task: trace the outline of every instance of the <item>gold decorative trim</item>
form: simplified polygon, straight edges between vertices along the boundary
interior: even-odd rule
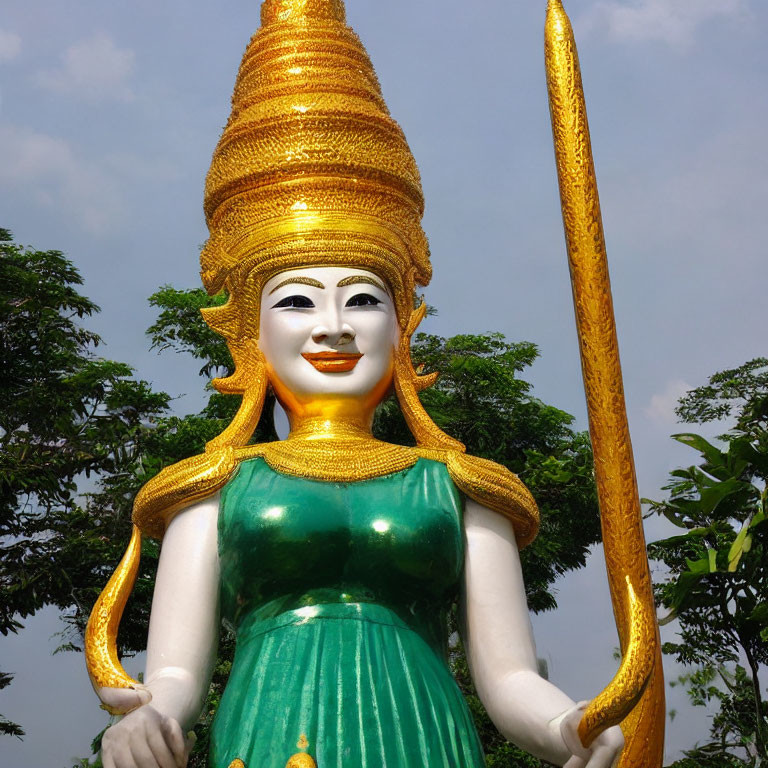
[[[286,474],[325,482],[354,482],[371,479],[401,471],[411,467],[418,461],[419,455],[412,449],[371,439],[329,440],[287,440],[268,443],[237,449],[236,456],[238,461],[262,457],[273,470]]]
[[[458,452],[448,452],[444,460],[449,473],[456,486],[469,497],[492,510],[510,519],[514,526],[518,547],[522,549],[533,541],[537,534],[539,526],[539,512],[535,501],[527,488],[518,477],[505,467],[489,460],[471,456]]]
[[[419,399],[418,393],[434,384],[438,376],[437,372],[421,376],[414,370],[410,353],[411,337],[426,314],[426,304],[422,301],[420,305],[413,311],[399,342],[395,356],[395,391],[408,427],[420,446],[463,452],[466,448],[461,442],[449,436],[436,425],[424,408]]]

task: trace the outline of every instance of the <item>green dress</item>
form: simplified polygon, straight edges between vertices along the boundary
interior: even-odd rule
[[[354,483],[321,482],[278,473],[259,458],[244,462],[223,492],[219,521],[222,615],[236,630],[237,645],[232,671],[213,726],[210,763],[213,768],[227,768],[237,758],[248,768],[283,768],[294,753],[308,752],[322,768],[481,768],[485,761],[468,709],[446,661],[446,615],[456,597],[463,566],[462,499],[442,463],[421,459],[406,471]]]

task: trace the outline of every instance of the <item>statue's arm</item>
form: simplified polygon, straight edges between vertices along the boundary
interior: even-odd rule
[[[135,765],[139,768],[185,764],[189,745],[183,734],[195,724],[204,703],[216,657],[219,619],[219,568],[217,538],[218,494],[181,512],[170,523],[163,539],[151,611],[144,688],[151,696],[149,702],[130,713],[104,733],[102,755],[105,767]]]
[[[623,743],[620,730],[614,727],[602,735],[591,751],[582,749],[576,736],[581,706],[576,704],[560,690],[538,674],[536,650],[527,606],[519,554],[512,525],[509,520],[468,498],[465,507],[466,560],[461,612],[461,628],[471,674],[479,696],[493,722],[503,735],[518,746],[557,765],[599,767],[610,766]]]
[[[155,707],[174,718],[186,728],[192,727],[197,720],[204,703],[216,657],[219,626],[219,570],[217,528],[219,496],[216,495],[178,514],[171,522],[163,540],[152,605],[147,647],[145,682],[151,693]]]

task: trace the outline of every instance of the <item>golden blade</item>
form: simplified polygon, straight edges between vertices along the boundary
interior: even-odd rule
[[[602,222],[577,51],[571,26],[560,0],[549,0],[545,31],[545,58],[556,160],[587,403],[609,583],[623,657],[621,668],[606,689],[589,704],[578,731],[586,747],[609,726],[622,723],[626,744],[619,763],[620,768],[654,768],[662,764],[665,708],[660,646],[627,418]]]

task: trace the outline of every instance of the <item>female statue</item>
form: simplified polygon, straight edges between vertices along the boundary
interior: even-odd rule
[[[242,395],[242,405],[231,425],[198,456],[168,468],[143,488],[136,500],[132,544],[96,606],[87,631],[87,660],[96,691],[110,711],[127,714],[104,734],[104,768],[168,768],[186,765],[185,734],[200,714],[215,657],[220,615],[236,629],[237,645],[233,669],[212,729],[211,765],[215,768],[282,768],[287,765],[344,768],[477,767],[485,763],[469,713],[446,662],[446,611],[458,599],[468,659],[478,693],[502,734],[536,755],[569,768],[609,768],[624,743],[618,727],[608,728],[585,750],[576,732],[583,708],[539,676],[517,552],[534,538],[539,520],[535,503],[518,478],[499,465],[473,457],[435,425],[419,403],[418,392],[435,380],[415,373],[408,348],[424,307],[414,308],[414,287],[428,284],[432,270],[421,222],[423,203],[418,171],[400,128],[389,116],[366,52],[345,21],[342,0],[264,0],[261,27],[246,51],[236,85],[231,116],[214,156],[206,187],[206,213],[211,236],[201,255],[203,281],[211,294],[227,290],[228,304],[205,312],[206,322],[225,337],[236,365],[233,376],[213,382],[220,392]],[[118,663],[113,640],[136,568],[141,533],[164,538],[150,622],[145,683],[129,679]],[[370,434],[374,409],[393,387],[418,447],[411,448],[379,442]],[[248,444],[270,387],[288,415],[291,433],[283,442]]]

